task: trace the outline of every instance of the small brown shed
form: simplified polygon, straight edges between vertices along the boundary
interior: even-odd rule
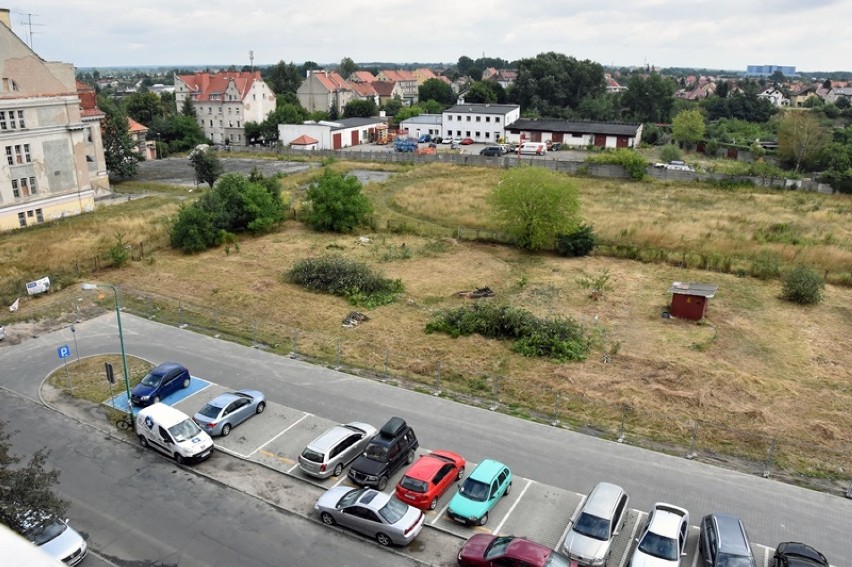
[[[673,317],[694,320],[699,320],[704,318],[708,300],[714,297],[719,285],[709,284],[678,282],[674,282],[667,292],[672,293],[671,316]]]

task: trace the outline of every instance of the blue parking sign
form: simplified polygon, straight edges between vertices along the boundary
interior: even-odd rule
[[[64,359],[70,357],[71,354],[70,349],[68,345],[65,345],[58,347],[57,352],[58,356],[60,359]]]

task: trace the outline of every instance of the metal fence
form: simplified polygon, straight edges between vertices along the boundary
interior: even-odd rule
[[[250,318],[173,298],[132,289],[121,289],[123,310],[136,315],[285,356],[289,356],[372,379],[557,426],[690,459],[695,459],[754,474],[775,478],[829,492],[852,495],[852,446],[826,447],[806,440],[768,435],[711,422],[683,419],[639,407],[606,403],[584,396],[567,394],[555,384],[522,382],[493,371],[493,366],[479,361],[458,361],[454,363],[422,357],[399,348],[391,348],[353,336],[342,328],[339,334],[311,332],[270,319]]]

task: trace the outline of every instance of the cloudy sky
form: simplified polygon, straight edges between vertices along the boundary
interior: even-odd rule
[[[357,62],[456,62],[461,55],[499,57],[510,61],[552,51],[616,66],[652,65],[744,70],[747,64],[790,65],[805,71],[852,70],[852,0],[430,0],[417,2],[410,0],[64,0],[8,0],[13,29],[45,59],[70,62],[80,67],[163,65],[249,65],[249,50],[253,50],[255,64],[271,64],[279,61],[335,63],[348,56]]]

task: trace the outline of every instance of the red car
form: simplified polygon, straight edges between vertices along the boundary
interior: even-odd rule
[[[452,452],[438,450],[422,456],[410,467],[396,487],[396,495],[398,499],[414,507],[433,510],[437,507],[438,500],[454,482],[461,479],[464,475],[466,461],[462,456]]]
[[[473,536],[463,545],[458,554],[458,565],[462,567],[494,567],[506,565],[522,565],[532,567],[568,567],[572,564],[567,557],[547,547],[529,540],[512,536],[503,537],[480,533]]]
[[[475,143],[473,139],[469,138],[463,138],[460,142],[461,145],[471,145]]]

